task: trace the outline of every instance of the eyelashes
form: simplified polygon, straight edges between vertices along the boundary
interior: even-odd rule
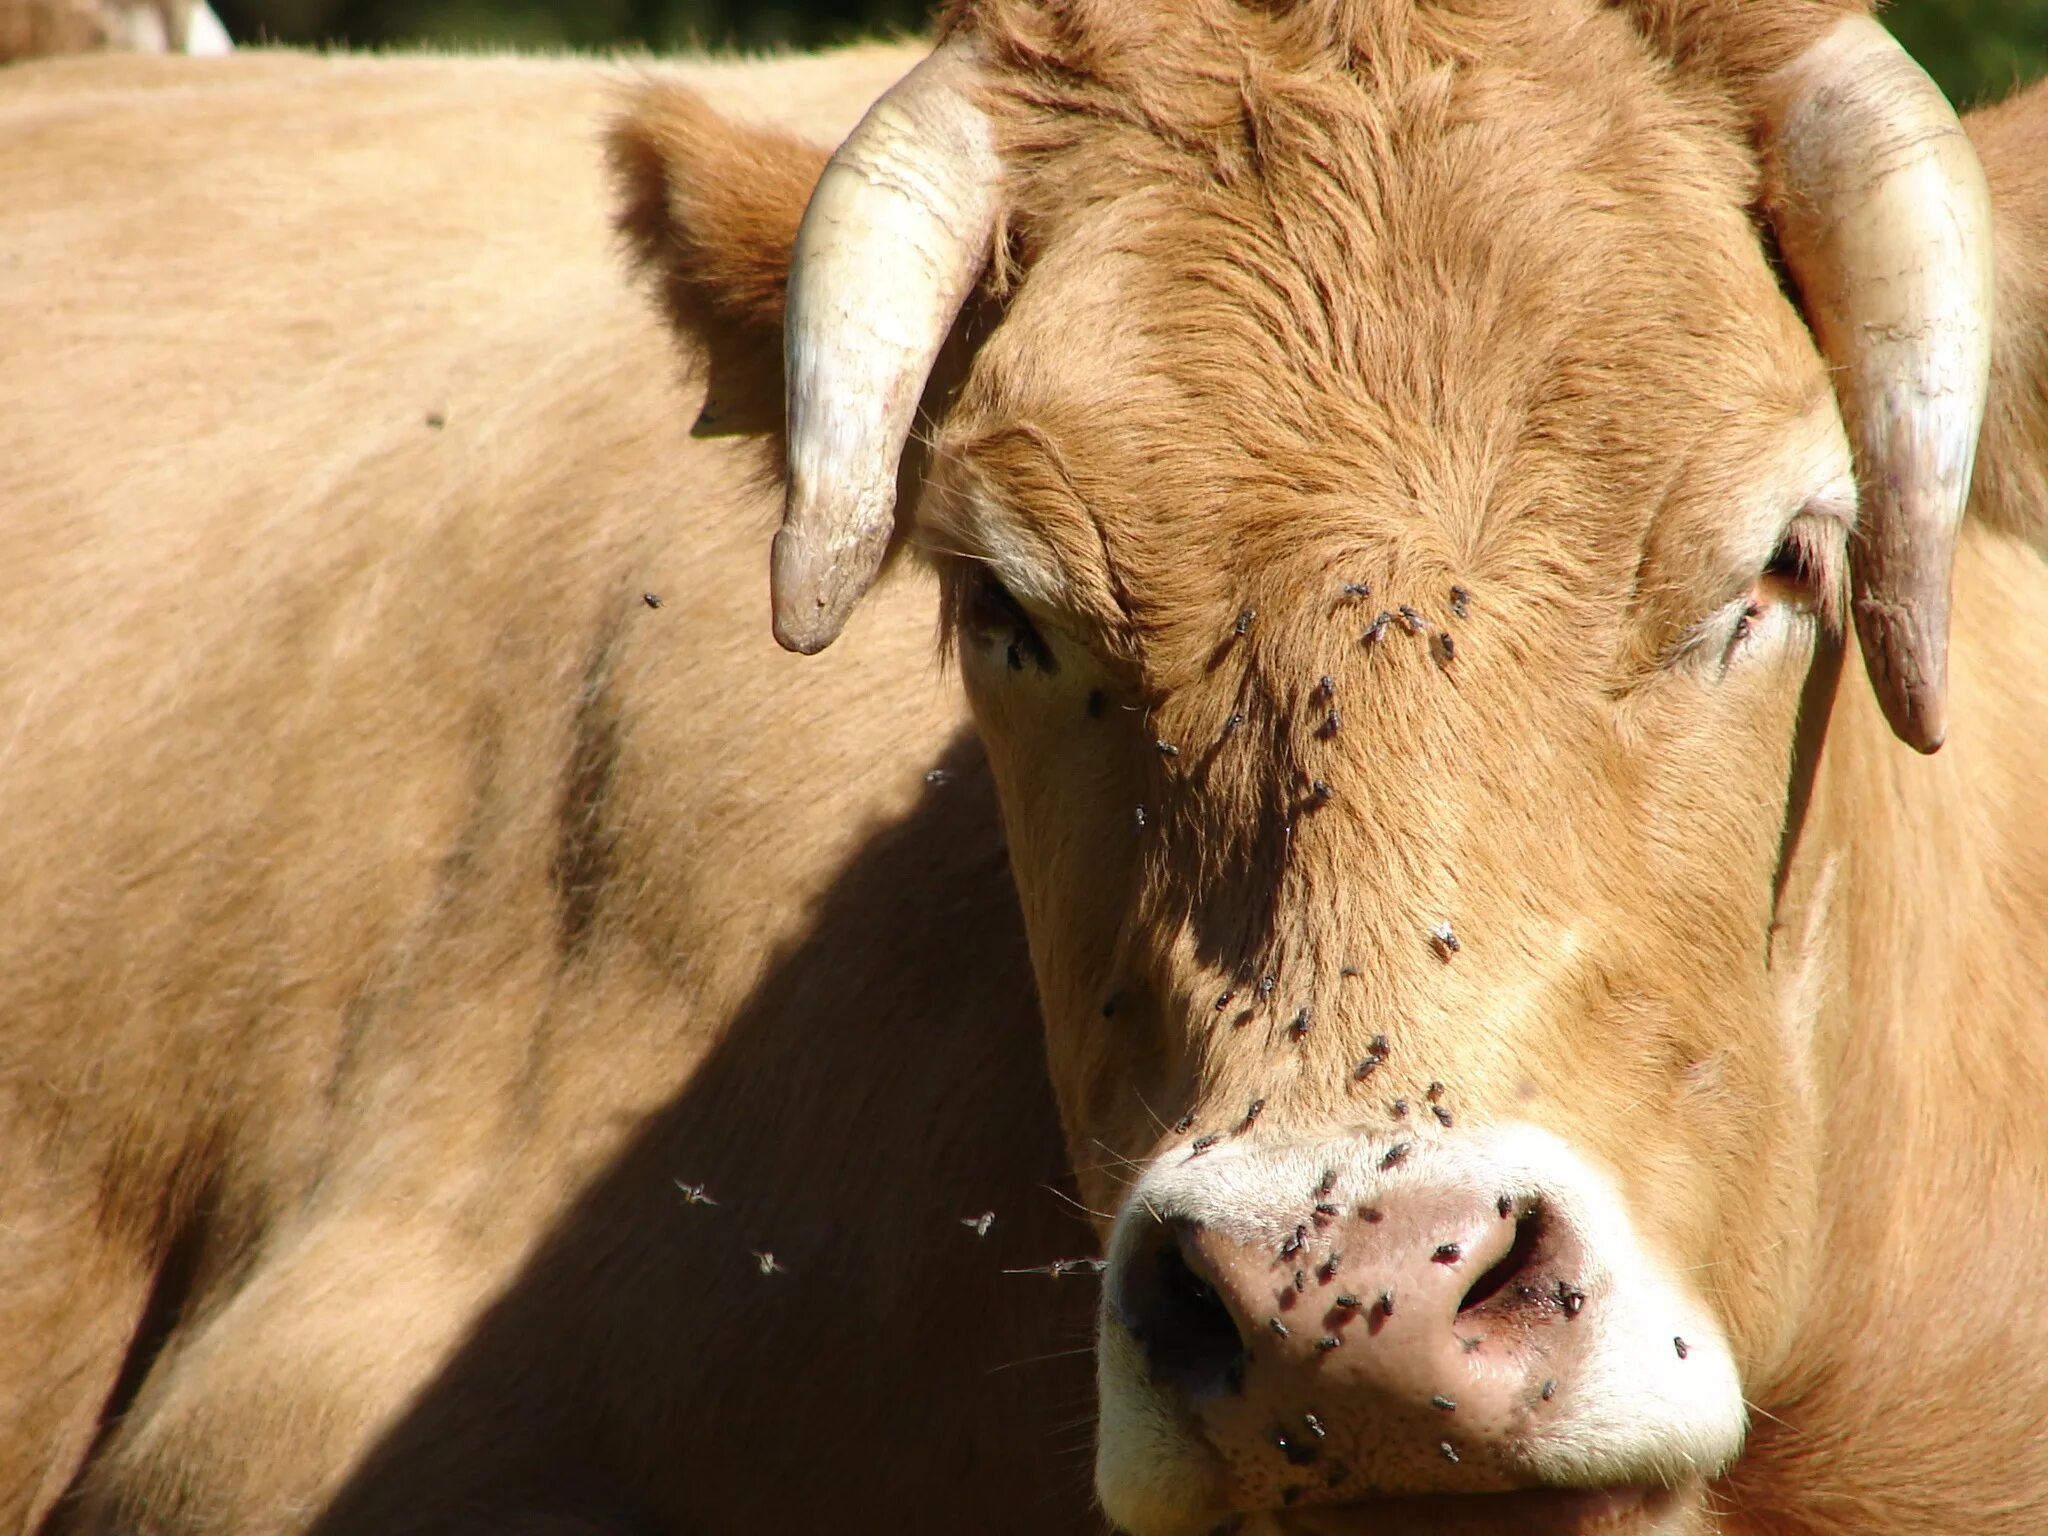
[[[1757,585],[1755,602],[1794,600],[1817,615],[1830,631],[1839,630],[1844,596],[1844,529],[1837,519],[1805,514],[1793,520],[1766,565]]]
[[[1845,527],[1837,518],[1810,514],[1795,518],[1746,592],[1700,619],[1672,650],[1673,661],[1707,661],[1722,673],[1767,632],[1773,618],[1811,616],[1831,632],[1839,632],[1845,597]]]

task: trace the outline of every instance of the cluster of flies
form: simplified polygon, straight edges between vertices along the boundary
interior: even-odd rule
[[[1455,638],[1447,628],[1434,632],[1418,608],[1405,603],[1376,615],[1362,630],[1358,643],[1364,648],[1377,648],[1395,626],[1414,636],[1428,636],[1438,666],[1449,667],[1459,655]],[[1317,680],[1311,695],[1320,715],[1313,732],[1321,740],[1334,739],[1344,727],[1336,677],[1325,672]],[[1240,1027],[1273,999],[1279,977],[1268,969],[1251,981],[1248,1004],[1232,1022]],[[1040,1273],[1055,1277],[1077,1273],[1102,1273],[1104,1260],[1064,1259],[1013,1273]],[[1428,931],[1429,944],[1446,964],[1462,950],[1461,942],[1449,922],[1437,922]],[[1354,1073],[1355,1082],[1365,1082],[1389,1057],[1387,1036],[1376,1033]],[[1290,1016],[1283,1032],[1296,1045],[1307,1039],[1316,1023],[1313,1004],[1301,1003]],[[1455,1124],[1451,1110],[1441,1102],[1445,1085],[1432,1081],[1424,1098],[1428,1111],[1446,1129]],[[1367,602],[1374,593],[1366,581],[1346,581],[1337,596],[1339,607]],[[1336,790],[1328,780],[1311,779],[1306,807],[1316,809],[1332,801]],[[1266,1107],[1265,1098],[1252,1099],[1233,1131],[1240,1134],[1253,1129]],[[1241,640],[1251,633],[1259,614],[1248,606],[1237,614],[1229,640]],[[1207,1153],[1223,1140],[1225,1131],[1211,1131],[1195,1137],[1189,1148],[1190,1157]],[[1469,614],[1470,595],[1461,585],[1449,588],[1449,609],[1460,620]],[[1234,711],[1223,721],[1217,744],[1229,741],[1247,723],[1243,711]],[[1162,737],[1154,739],[1154,751],[1165,762],[1179,759],[1181,746]],[[1239,1000],[1239,988],[1231,987],[1218,994],[1212,1010],[1221,1015]],[[1106,702],[1100,690],[1089,693],[1086,709],[1090,719],[1102,718]],[[1122,1010],[1123,994],[1113,991],[1100,1007],[1103,1017],[1114,1017]],[[1142,833],[1152,822],[1151,811],[1142,803],[1133,809],[1134,826]],[[1407,1155],[1408,1143],[1397,1143],[1386,1155],[1382,1167],[1391,1168]],[[1408,1118],[1408,1100],[1397,1097],[1389,1108],[1396,1119]],[[1191,1112],[1173,1126],[1178,1136],[1194,1128]],[[1376,1303],[1390,1316],[1395,1299],[1389,1290]],[[944,770],[933,770],[927,782],[944,783]],[[1334,1348],[1340,1340],[1327,1335],[1317,1347]],[[1318,1219],[1335,1210],[1318,1201]],[[1275,1317],[1271,1326],[1284,1333],[1286,1325]],[[1285,839],[1291,844],[1292,820],[1286,824]],[[1346,978],[1360,974],[1354,967],[1345,967]],[[1334,1275],[1335,1256],[1324,1267]]]
[[[1055,1259],[1045,1264],[1005,1270],[1006,1274],[1037,1274],[1056,1279],[1076,1275],[1101,1275],[1107,1267],[1107,1261],[1101,1258],[1083,1257]],[[986,1210],[975,1216],[959,1218],[959,1224],[973,1232],[977,1238],[986,1238],[996,1221],[996,1213],[992,1210]]]
[[[1396,622],[1415,636],[1429,633],[1429,623],[1415,607],[1403,603],[1394,612],[1381,611],[1359,636],[1361,645],[1376,646]],[[1315,733],[1326,740],[1341,731],[1342,717],[1335,703],[1338,683],[1330,674],[1320,675],[1311,695],[1327,710]],[[1257,976],[1247,1005],[1233,1018],[1233,1027],[1242,1027],[1270,1000],[1278,985],[1278,977],[1270,969]],[[1352,1074],[1354,1083],[1366,1083],[1387,1061],[1391,1050],[1385,1033],[1376,1033]],[[1462,951],[1462,942],[1449,922],[1437,922],[1428,929],[1429,946],[1446,965]],[[1285,1037],[1296,1045],[1307,1039],[1315,1023],[1313,1004],[1299,1004],[1284,1029]],[[1425,1096],[1426,1109],[1446,1130],[1455,1124],[1451,1110],[1441,1102],[1445,1085],[1432,1081]],[[1445,629],[1432,642],[1440,664],[1447,665],[1457,655],[1454,637]],[[1338,597],[1339,604],[1363,601],[1372,596],[1369,583],[1345,582]],[[1222,1142],[1225,1133],[1217,1130],[1196,1137],[1189,1147],[1189,1157],[1201,1156]],[[1449,599],[1452,612],[1461,619],[1469,612],[1470,594],[1461,586],[1452,586]],[[1211,1010],[1220,1016],[1240,1000],[1239,989],[1231,986],[1217,994]],[[1235,1128],[1238,1133],[1251,1129],[1265,1107],[1264,1097],[1254,1099]],[[1232,638],[1248,635],[1258,615],[1249,607],[1238,614]],[[1311,782],[1311,803],[1325,804],[1335,792],[1325,780]],[[1396,1097],[1389,1106],[1394,1119],[1407,1120],[1410,1108],[1406,1097]],[[1245,721],[1235,712],[1225,723],[1220,739],[1228,739]],[[1173,1126],[1174,1135],[1184,1134],[1194,1126],[1191,1112]],[[1398,1143],[1389,1153],[1389,1169],[1406,1154],[1407,1143]],[[1104,1016],[1114,1016],[1120,1004],[1120,995],[1113,994],[1103,1007]],[[1178,756],[1178,749],[1163,740],[1156,744],[1162,756]],[[1360,975],[1358,968],[1346,965],[1340,974],[1348,979]],[[1146,812],[1138,807],[1139,827],[1145,826]]]
[[[1324,1287],[1336,1283],[1344,1258],[1333,1246],[1320,1263],[1310,1265],[1307,1258],[1316,1233],[1342,1217],[1344,1208],[1334,1197],[1339,1177],[1336,1169],[1329,1168],[1310,1192],[1311,1215],[1297,1224],[1276,1248],[1275,1265],[1290,1275],[1294,1295],[1305,1294],[1312,1278]],[[1392,1285],[1372,1291],[1355,1285],[1335,1294],[1324,1324],[1330,1328],[1314,1341],[1316,1352],[1326,1354],[1343,1346],[1345,1324],[1362,1317],[1394,1318],[1398,1297]],[[1318,1413],[1302,1414],[1306,1437],[1286,1423],[1273,1430],[1273,1443],[1291,1466],[1305,1467],[1319,1461],[1327,1430]],[[1524,1282],[1513,1288],[1525,1303],[1546,1300],[1567,1319],[1577,1319],[1588,1302],[1584,1290],[1561,1279],[1545,1293]],[[1430,1262],[1450,1267],[1466,1260],[1465,1246],[1453,1240],[1436,1244],[1430,1252]],[[1395,1142],[1380,1157],[1378,1168],[1385,1173],[1401,1165],[1411,1150],[1409,1142]],[[1511,1195],[1502,1193],[1494,1203],[1501,1221],[1519,1220],[1526,1212]],[[1457,1412],[1458,1402],[1441,1392],[1429,1397],[1430,1408],[1447,1418]],[[1267,1328],[1280,1339],[1290,1338],[1293,1330],[1277,1311],[1267,1318]],[[1438,1455],[1454,1465],[1462,1459],[1455,1442],[1446,1438],[1438,1441]],[[1375,1225],[1383,1218],[1379,1209],[1364,1203],[1355,1210],[1357,1219]],[[1541,1402],[1553,1401],[1559,1384],[1554,1378],[1542,1381],[1538,1394]],[[1691,1348],[1682,1336],[1673,1336],[1672,1344],[1678,1360],[1687,1360]],[[1484,1340],[1480,1337],[1459,1337],[1465,1353],[1477,1352]],[[1429,1085],[1428,1100],[1434,1107],[1445,1086],[1435,1081]],[[1289,1505],[1306,1490],[1297,1486],[1282,1490]],[[1330,1481],[1333,1487],[1346,1475],[1341,1468],[1331,1468]],[[1283,1287],[1283,1302],[1293,1301]],[[1384,1057],[1384,1042],[1375,1041]]]
[[[1447,669],[1459,654],[1454,635],[1447,629],[1434,631],[1419,609],[1404,602],[1391,611],[1381,610],[1358,636],[1361,647],[1376,648],[1396,625],[1415,637],[1427,635],[1438,664]],[[1313,733],[1325,741],[1339,735],[1343,725],[1336,678],[1326,672],[1317,679],[1310,697],[1321,714]],[[1428,929],[1428,943],[1445,964],[1461,951],[1462,943],[1449,922],[1436,922]],[[1283,1033],[1297,1045],[1309,1036],[1314,1020],[1312,1004],[1301,1004],[1290,1017]],[[1327,805],[1337,794],[1330,780],[1312,778],[1304,808],[1311,810]],[[1361,603],[1373,596],[1369,582],[1346,581],[1335,600],[1339,606]],[[1271,971],[1258,976],[1249,1002],[1260,1007],[1267,1003],[1278,983]],[[1246,607],[1238,613],[1229,638],[1232,642],[1249,635],[1259,616],[1256,608]],[[1464,587],[1455,585],[1448,590],[1451,613],[1462,619],[1469,613],[1470,595]],[[1243,711],[1233,711],[1223,722],[1216,744],[1230,740],[1247,722]],[[1153,745],[1160,758],[1171,762],[1182,754],[1179,745],[1160,737]],[[1222,1014],[1240,997],[1238,987],[1223,990],[1214,1002],[1214,1012]],[[1142,833],[1154,820],[1150,809],[1141,803],[1132,810],[1136,829]],[[1255,1017],[1257,1006],[1245,1006],[1236,1015],[1232,1023],[1239,1028]],[[1087,710],[1092,719],[1102,714],[1102,695],[1091,693]],[[1114,993],[1101,1009],[1106,1018],[1117,1013],[1121,998]],[[1283,825],[1283,841],[1291,848],[1294,826],[1291,816]],[[1346,976],[1358,973],[1347,967]]]
[[[1312,1210],[1308,1220],[1298,1223],[1276,1249],[1276,1264],[1284,1271],[1291,1270],[1291,1291],[1305,1294],[1311,1279],[1326,1286],[1337,1282],[1344,1256],[1333,1248],[1312,1268],[1305,1259],[1317,1232],[1343,1216],[1343,1207],[1334,1198],[1339,1176],[1333,1167],[1325,1170],[1310,1194]],[[1316,1352],[1326,1354],[1343,1346],[1345,1324],[1360,1318],[1390,1320],[1397,1314],[1396,1287],[1362,1288],[1353,1286],[1335,1294],[1325,1321],[1330,1330],[1314,1340]],[[1306,1467],[1319,1461],[1328,1430],[1317,1413],[1302,1414],[1306,1436],[1285,1423],[1273,1430],[1273,1443],[1291,1467]],[[1567,1318],[1576,1318],[1585,1306],[1585,1293],[1560,1280],[1549,1298]],[[1449,1240],[1433,1246],[1431,1262],[1449,1267],[1464,1262],[1465,1245]],[[1408,1142],[1396,1142],[1382,1155],[1378,1167],[1383,1173],[1402,1165],[1412,1148]],[[1502,1221],[1516,1220],[1523,1213],[1512,1196],[1502,1193],[1494,1204]],[[1447,1418],[1457,1412],[1458,1402],[1441,1392],[1429,1397],[1430,1408]],[[1267,1329],[1281,1339],[1292,1337],[1292,1327],[1276,1312],[1267,1318]],[[1438,1441],[1438,1455],[1454,1465],[1463,1460],[1454,1441],[1446,1438]],[[1380,1210],[1368,1204],[1357,1207],[1356,1218],[1373,1225],[1383,1219]],[[1553,1400],[1558,1382],[1547,1378],[1538,1393],[1544,1403]],[[1476,1352],[1484,1341],[1476,1336],[1459,1338],[1466,1353]],[[1291,1504],[1306,1490],[1298,1486],[1282,1489],[1285,1502]],[[1440,1082],[1429,1086],[1429,1102],[1435,1105],[1444,1088]],[[1526,1284],[1515,1287],[1525,1299],[1534,1300],[1538,1293]],[[1689,1348],[1682,1338],[1673,1340],[1680,1360],[1685,1358]],[[1346,1476],[1342,1468],[1331,1468],[1330,1481],[1333,1487]]]

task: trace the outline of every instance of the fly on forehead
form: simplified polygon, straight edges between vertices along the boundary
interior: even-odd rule
[[[1136,1185],[1114,1233],[1129,1279],[1103,1314],[1103,1388],[1130,1421],[1200,1452],[1219,1432],[1175,1374],[1232,1379],[1203,1353],[1231,1354],[1247,1401],[1284,1403],[1293,1445],[1308,1381],[1338,1443],[1429,1411],[1409,1454],[1435,1472],[1375,1469],[1342,1496],[1414,1495],[1542,1481],[1495,1432],[1561,1381],[1552,1422],[1607,1391],[1641,1409],[1653,1455],[1626,1476],[1726,1457],[1738,1392],[1674,1428],[1663,1371],[1728,1374],[1719,1318],[1634,1235],[1730,1205],[1703,1197],[1721,1127],[1631,1111],[1597,1124],[1582,1105],[1669,1102],[1654,1038],[1705,1051],[1737,1043],[1768,1068],[1774,985],[1756,955],[1813,599],[1845,542],[1810,511],[1810,465],[1769,485],[1789,411],[1827,405],[1829,374],[1758,250],[1752,211],[1762,125],[1694,110],[1618,6],[1583,5],[1569,49],[1510,7],[1458,8],[1457,110],[1526,149],[1498,164],[1414,129],[1391,181],[1372,124],[1329,121],[1386,106],[1348,54],[1325,101],[1311,60],[1258,79],[1264,30],[1179,90],[1231,83],[1218,112],[1168,134],[1176,93],[1148,78],[1147,108],[1073,122],[1038,94],[996,91],[1033,149],[1002,183],[1033,248],[963,394],[987,436],[1027,423],[1039,450],[1004,505],[1131,620],[1121,652],[1060,633],[1041,591],[1018,603],[1060,670],[1042,676],[1018,617],[993,604],[973,703],[992,756],[1070,1135],[1129,1157]],[[1164,164],[1191,172],[1118,209],[1073,212],[1069,171],[1143,179]],[[1165,1075],[1202,1108],[1164,1143],[1124,1090]],[[1258,139],[1259,173],[1217,174],[1215,122]],[[1639,1147],[1673,1189],[1612,1188],[1602,1172]],[[1144,11],[1168,32],[1239,11],[1204,5]],[[1079,727],[1090,686],[1143,712]],[[1526,1083],[1512,1064],[1564,1062],[1572,1081]],[[1316,326],[1301,326],[1274,294],[1316,294]],[[1390,1409],[1376,1359],[1414,1367]],[[1150,1441],[1123,1451],[1139,1484],[1156,1472]],[[1504,36],[1523,44],[1491,76],[1482,55]],[[1238,1507],[1262,1518],[1278,1501],[1253,1488]],[[1116,97],[1095,56],[1075,76]],[[1102,1025],[1113,983],[1131,1003]],[[1609,95],[1632,70],[1643,100]]]

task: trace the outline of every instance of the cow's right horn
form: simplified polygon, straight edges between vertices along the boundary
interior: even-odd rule
[[[774,633],[785,649],[811,655],[834,641],[881,566],[893,531],[897,470],[929,373],[964,300],[986,265],[996,219],[999,171],[991,126],[972,94],[978,64],[970,44],[950,40],[877,101],[826,166],[799,227],[789,277],[785,336],[788,483],[783,521],[774,541],[771,572]]]
[[[1992,324],[1992,234],[1988,190],[1973,149],[1940,89],[1877,22],[1856,15],[1843,20],[1765,82],[1764,122],[1771,221],[1822,349],[1837,371],[1836,390],[1857,456],[1861,510],[1852,561],[1855,619],[1867,670],[1888,720],[1899,738],[1927,753],[1944,740],[1951,567],[1987,396]]]

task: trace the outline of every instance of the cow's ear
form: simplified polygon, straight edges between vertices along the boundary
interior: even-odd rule
[[[693,362],[705,372],[706,401],[692,432],[699,435],[767,434],[779,438],[783,429],[783,330],[786,285],[795,233],[830,152],[785,134],[733,123],[680,85],[654,82],[635,91],[607,133],[607,151],[621,198],[615,221],[639,268],[654,277],[664,310]]]

